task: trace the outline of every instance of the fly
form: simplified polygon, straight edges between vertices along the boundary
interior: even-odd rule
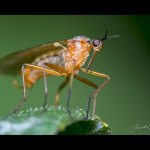
[[[67,105],[66,105],[68,112],[70,107],[70,99],[72,88],[74,78],[91,87],[95,89],[89,96],[87,101],[86,114],[86,120],[88,117],[89,109],[91,100],[93,97],[93,114],[95,114],[96,108],[96,102],[97,96],[100,90],[107,84],[110,79],[108,75],[90,70],[91,66],[96,54],[102,49],[103,44],[102,42],[106,39],[111,38],[111,36],[107,36],[107,29],[104,38],[100,39],[92,39],[92,40],[87,37],[83,36],[77,36],[71,39],[41,45],[18,52],[13,53],[7,56],[0,60],[0,74],[21,74],[22,76],[23,94],[23,98],[13,112],[14,114],[20,109],[27,99],[26,89],[32,87],[36,83],[39,78],[44,78],[44,92],[45,90],[44,109],[47,104],[47,99],[48,93],[47,82],[46,78],[51,75],[65,77],[65,80],[61,84],[58,89],[55,96],[54,105],[58,107],[61,92],[64,87],[69,84],[67,100]],[[85,78],[78,75],[80,71],[84,73],[99,77],[107,79],[99,86],[93,82]],[[92,56],[88,64],[87,69],[82,67],[87,60],[88,56],[93,49]]]

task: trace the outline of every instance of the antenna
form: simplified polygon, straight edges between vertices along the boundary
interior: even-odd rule
[[[108,34],[107,28],[106,31],[105,36],[100,40],[103,41],[107,39],[111,39],[120,37],[120,35],[117,35],[107,36]]]
[[[120,35],[115,35],[111,36],[107,36],[107,39],[111,39],[120,37]]]

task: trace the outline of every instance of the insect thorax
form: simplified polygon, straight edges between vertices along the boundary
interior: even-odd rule
[[[82,66],[83,66],[89,55],[90,50],[91,52],[92,46],[90,42],[90,39],[86,37],[82,36],[77,36],[70,40],[68,40],[68,50],[65,54],[65,68],[68,72],[72,72],[72,67],[74,67],[75,71],[75,73],[79,73],[78,72]]]

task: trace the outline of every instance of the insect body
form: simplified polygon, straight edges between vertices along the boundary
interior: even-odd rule
[[[110,77],[104,74],[89,70],[94,59],[96,53],[101,50],[102,46],[102,41],[107,38],[107,31],[104,38],[100,40],[101,39],[94,39],[92,40],[84,36],[77,36],[72,39],[57,42],[49,43],[38,46],[19,52],[11,54],[0,60],[0,73],[7,74],[17,74],[21,73],[23,81],[23,99],[14,111],[17,112],[18,110],[27,99],[26,92],[26,88],[30,88],[35,84],[38,79],[44,77],[45,97],[44,108],[47,103],[47,91],[48,93],[47,86],[46,77],[52,75],[65,77],[66,79],[59,87],[55,97],[55,104],[57,107],[61,91],[68,83],[69,85],[68,95],[67,102],[67,108],[69,111],[70,98],[73,81],[73,77],[80,81],[96,89],[93,93],[91,93],[88,99],[87,108],[87,114],[86,118],[88,118],[88,115],[90,103],[92,97],[94,98],[93,113],[95,113],[96,107],[96,98],[99,92],[108,81],[109,81]],[[107,80],[103,82],[99,87],[93,82],[82,77],[78,75],[79,71],[96,76],[106,78]],[[82,68],[88,57],[93,48],[94,51],[93,54],[86,69]]]

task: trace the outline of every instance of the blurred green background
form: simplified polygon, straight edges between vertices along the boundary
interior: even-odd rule
[[[100,116],[104,121],[108,123],[112,131],[112,134],[150,134],[150,86],[149,82],[150,72],[150,20],[150,15],[146,16],[138,15],[134,16],[130,15],[7,15],[0,15],[0,59],[10,53],[32,47],[41,44],[49,42],[72,38],[78,35],[83,35],[90,38],[103,37],[107,27],[109,35],[120,35],[120,37],[104,41],[104,46],[101,52],[97,54],[95,60],[91,69],[111,76],[111,80],[101,92],[98,97],[96,114]],[[22,97],[22,91],[15,88],[12,84],[14,77],[8,76],[0,75],[0,115],[4,115],[12,111],[16,106]],[[71,102],[71,107],[74,108],[78,107],[85,109],[87,97],[93,89],[79,82],[74,80]],[[33,87],[27,91],[28,97],[28,101],[23,108],[25,110],[30,107],[37,107],[42,105],[44,96],[43,81],[41,78]],[[49,104],[53,105],[54,95],[58,86],[64,79],[60,77],[48,77],[49,97]],[[62,93],[60,104],[66,106],[67,89],[66,87]],[[103,82],[103,79],[97,77],[81,74],[84,76],[99,84]],[[133,126],[142,127],[137,129],[132,132]],[[17,76],[18,78],[21,84],[21,78]]]

